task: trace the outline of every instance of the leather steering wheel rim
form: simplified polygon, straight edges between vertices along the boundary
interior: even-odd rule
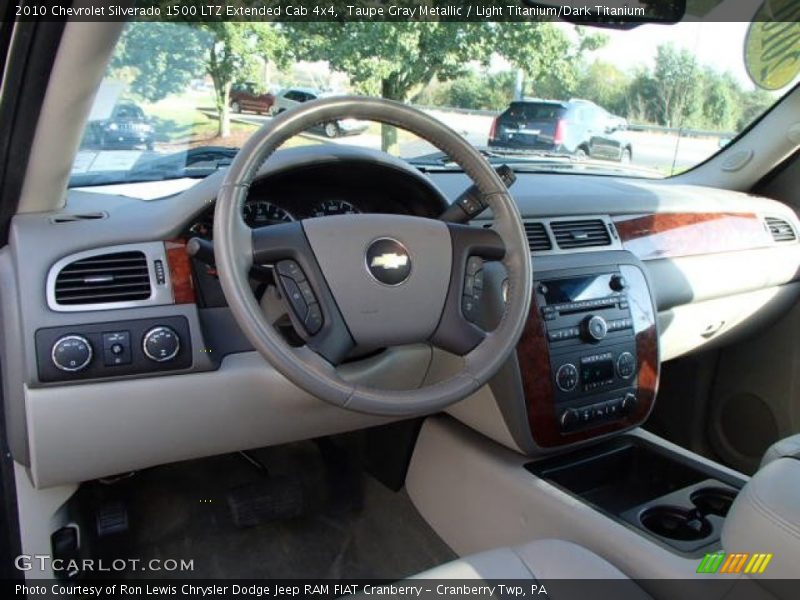
[[[343,96],[314,101],[278,115],[252,135],[237,154],[227,172],[216,201],[214,225],[214,244],[216,265],[224,295],[241,330],[268,363],[304,391],[337,406],[364,413],[389,416],[410,416],[435,412],[470,395],[489,380],[515,348],[525,326],[530,308],[532,280],[531,259],[522,222],[517,208],[500,177],[482,155],[460,135],[431,116],[402,104],[384,99]],[[476,185],[485,204],[491,209],[494,220],[492,229],[447,226],[443,222],[413,217],[362,218],[357,225],[372,226],[377,238],[384,229],[388,238],[407,229],[411,238],[445,237],[450,230],[451,268],[446,300],[442,306],[436,330],[426,341],[448,349],[457,348],[464,358],[462,371],[449,379],[411,390],[384,390],[351,383],[339,376],[334,365],[308,346],[291,347],[266,319],[251,290],[247,277],[251,266],[267,257],[279,258],[277,239],[281,240],[283,224],[250,231],[241,216],[250,185],[266,160],[288,139],[318,124],[348,117],[390,124],[423,138],[447,154]],[[481,340],[473,347],[463,341],[469,327],[457,310],[460,305],[465,260],[468,253],[480,255],[483,248],[493,258],[502,257],[508,280],[505,310],[495,330],[473,338]],[[322,309],[332,311],[326,317],[326,324],[336,325],[337,297],[333,301],[324,281],[313,281]],[[310,232],[321,225],[321,218],[295,224],[292,234],[306,250],[316,242]],[[301,256],[300,264],[317,275],[324,256]],[[455,233],[480,237],[464,251]],[[325,217],[329,228],[347,223],[327,221],[350,217]],[[448,339],[448,334],[460,326],[465,330]],[[425,263],[419,260],[419,271],[424,271]],[[374,288],[377,294],[391,291]],[[350,318],[350,330],[356,324]],[[424,233],[411,233],[414,228]]]

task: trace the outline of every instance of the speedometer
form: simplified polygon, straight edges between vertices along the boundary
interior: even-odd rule
[[[353,214],[360,213],[361,211],[351,203],[343,200],[325,200],[313,206],[311,212],[313,217],[321,217],[334,215]]]
[[[256,200],[245,203],[243,210],[243,217],[248,226],[253,227],[259,227],[279,223],[290,222],[294,220],[291,214],[284,209],[268,201]]]

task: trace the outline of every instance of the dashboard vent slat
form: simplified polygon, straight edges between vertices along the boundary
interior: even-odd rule
[[[765,220],[767,226],[775,242],[786,242],[795,241],[797,238],[796,234],[790,223],[780,218],[766,217]]]
[[[607,246],[612,244],[611,238],[605,222],[600,219],[585,220],[554,221],[550,224],[557,246],[562,249],[585,248],[600,246]]]
[[[528,243],[531,251],[533,252],[540,251],[547,251],[552,249],[552,243],[545,227],[543,223],[537,222],[525,222],[524,226]]]
[[[89,257],[73,262],[61,269],[55,281],[55,299],[58,304],[66,305],[93,304],[146,300],[151,296],[151,285],[146,256],[141,251],[130,251]]]

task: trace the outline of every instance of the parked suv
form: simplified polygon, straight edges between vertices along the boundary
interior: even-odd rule
[[[489,136],[489,146],[570,155],[579,159],[592,158],[616,160],[627,163],[632,159],[632,145],[623,133],[627,128],[627,122],[620,117],[612,115],[599,106],[589,101],[576,99],[565,101],[531,99],[512,102],[508,108],[494,120]]]
[[[319,98],[335,95],[331,92],[324,92],[310,88],[292,87],[281,90],[276,97],[271,112],[277,114],[306,102]],[[317,127],[312,128],[312,130],[320,130],[326,137],[333,138],[342,135],[353,135],[361,133],[369,127],[367,122],[354,119],[343,119],[329,122]]]
[[[110,148],[119,149],[133,149],[144,146],[148,151],[153,149],[155,136],[154,129],[150,121],[139,106],[131,102],[123,102],[115,106],[109,118],[91,122],[85,142],[92,146],[98,147],[102,149]]]
[[[230,104],[231,110],[235,113],[239,113],[246,110],[264,114],[268,113],[274,104],[275,98],[271,93],[259,91],[258,86],[252,81],[233,85],[230,94]]]

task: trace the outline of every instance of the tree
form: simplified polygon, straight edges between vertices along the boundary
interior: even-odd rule
[[[327,60],[332,68],[347,73],[355,87],[361,92],[399,101],[407,101],[434,79],[444,82],[466,74],[471,62],[486,65],[494,54],[502,55],[535,79],[552,70],[563,70],[579,55],[581,43],[585,49],[601,41],[601,37],[581,34],[577,45],[550,23],[448,22],[350,22],[339,26],[329,23],[287,23],[296,41],[297,56],[307,60]],[[382,148],[391,151],[396,147],[396,129],[383,126],[382,131]]]
[[[574,95],[577,89],[578,75],[587,53],[603,46],[609,38],[603,33],[590,33],[580,26],[575,29],[577,40],[573,41],[564,31],[547,22],[538,23],[496,22],[489,24],[491,35],[487,38],[494,41],[494,51],[524,73],[529,85],[529,93],[542,98],[566,99]]]
[[[206,71],[213,81],[215,93],[215,104],[219,118],[218,136],[225,137],[230,135],[229,101],[231,85],[238,81],[243,81],[256,78],[258,70],[267,57],[281,56],[284,45],[283,35],[271,24],[259,22],[238,22],[210,21],[191,24],[206,35],[202,37],[206,42],[204,58]]]
[[[474,60],[488,60],[489,53],[480,35],[481,23],[408,22],[373,22],[349,22],[342,25],[327,23],[292,23],[287,26],[296,42],[297,57],[308,60],[327,60],[333,69],[347,73],[354,87],[360,92],[405,102],[436,77],[443,82],[463,73],[468,62]],[[385,150],[394,150],[397,142],[396,128],[384,126],[382,130],[382,145]]]
[[[202,76],[205,71],[202,55],[207,44],[199,33],[182,25],[166,22],[131,22],[125,29],[111,63],[111,69],[116,71],[131,70],[132,74],[131,91],[149,102],[156,102],[171,94],[183,91],[192,79]]]
[[[741,89],[738,83],[730,73],[721,73],[710,67],[705,67],[702,72],[703,90],[703,100],[701,113],[700,126],[705,129],[711,129],[725,132],[734,131],[741,115],[741,105],[739,101]]]
[[[630,81],[630,76],[614,65],[603,61],[595,61],[584,67],[579,75],[575,93],[578,97],[590,100],[603,107],[610,112],[621,115],[627,115],[627,94]]]
[[[434,100],[436,104],[468,109],[501,110],[505,108],[513,98],[516,74],[510,70],[497,73],[485,73],[471,72],[448,83],[445,88],[437,91]],[[419,95],[415,100],[420,99]]]
[[[669,127],[675,127],[680,126],[696,107],[700,99],[699,68],[696,60],[693,54],[687,50],[676,48],[671,42],[658,46],[652,78],[654,97],[658,110],[656,115],[659,123]]]
[[[269,23],[208,21],[179,24],[156,22],[134,22],[128,25],[112,64],[116,69],[131,69],[134,74],[131,86],[133,91],[149,101],[156,101],[185,89],[191,79],[208,74],[213,81],[218,119],[218,137],[230,136],[229,99],[231,85],[235,82],[256,78],[260,67],[267,58],[283,60],[285,44],[281,30]]]

